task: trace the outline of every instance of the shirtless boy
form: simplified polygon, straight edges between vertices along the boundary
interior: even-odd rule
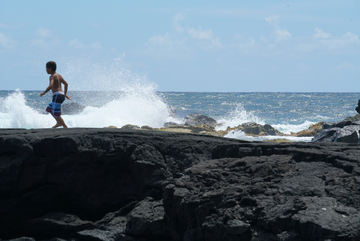
[[[68,84],[63,78],[60,74],[56,73],[56,63],[53,61],[49,61],[46,65],[46,70],[48,74],[50,74],[49,82],[50,82],[48,87],[47,87],[45,91],[40,94],[41,97],[45,94],[50,90],[52,91],[53,95],[52,101],[45,110],[53,115],[57,123],[56,124],[53,128],[62,127],[67,128],[67,126],[61,116],[61,104],[65,101],[65,97],[70,100],[72,99],[67,95],[68,85]],[[62,90],[61,84],[64,84],[64,93]]]

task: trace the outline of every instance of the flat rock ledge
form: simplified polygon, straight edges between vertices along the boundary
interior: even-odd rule
[[[123,241],[171,240],[180,241],[242,240],[249,241],[299,241],[360,240],[360,145],[356,144],[322,142],[306,143],[284,143],[250,142],[213,136],[140,130],[102,129],[38,129],[34,130],[0,129],[0,240],[20,241],[48,240],[55,241]]]

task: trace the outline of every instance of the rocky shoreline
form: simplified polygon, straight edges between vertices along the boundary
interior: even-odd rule
[[[260,241],[281,240],[292,241],[325,240],[360,240],[360,150],[358,144],[323,142],[291,143],[251,142],[213,136],[148,130],[130,130],[113,128],[91,129],[74,128],[70,129],[38,129],[34,130],[12,129],[0,129],[0,239],[17,241],[60,240],[120,241],[173,240],[237,240]]]
[[[359,133],[360,129],[360,114],[345,119],[337,122],[320,122],[309,126],[308,129],[294,133],[286,134],[279,131],[268,124],[264,124],[264,125],[253,122],[249,122],[233,127],[228,127],[224,130],[216,130],[216,128],[219,124],[215,119],[195,113],[194,113],[184,117],[184,124],[169,123],[165,123],[165,126],[161,128],[155,128],[147,126],[126,125],[120,128],[124,130],[146,130],[170,132],[175,132],[197,134],[224,137],[231,132],[243,131],[245,135],[255,137],[265,136],[284,137],[280,139],[271,139],[266,141],[279,142],[292,142],[286,137],[313,137],[311,141],[314,142],[334,142],[359,143],[360,135]],[[118,128],[114,126],[110,126],[107,128]]]

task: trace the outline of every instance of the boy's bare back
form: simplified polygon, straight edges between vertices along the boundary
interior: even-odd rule
[[[52,75],[51,74],[50,79],[49,77],[52,92],[54,93],[58,91],[64,92],[62,90],[61,84],[65,84],[66,83],[62,76],[60,74],[56,73]]]

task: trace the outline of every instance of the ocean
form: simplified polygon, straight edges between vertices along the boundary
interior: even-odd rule
[[[280,131],[287,134],[307,129],[312,124],[322,121],[328,122],[339,121],[349,116],[354,116],[360,93],[295,93],[233,92],[226,93],[210,92],[157,92],[153,86],[137,84],[129,88],[125,88],[121,90],[81,91],[68,91],[73,100],[66,100],[64,104],[73,102],[85,106],[84,112],[73,115],[62,115],[68,127],[92,127],[101,128],[111,126],[121,127],[127,124],[142,126],[146,125],[155,128],[163,127],[166,122],[175,122],[181,124],[185,116],[191,113],[199,113],[216,119],[218,123],[217,130],[225,130],[228,126],[234,127],[247,122],[255,122],[261,124],[269,124]],[[51,99],[51,92],[40,98],[41,91],[29,91],[15,90],[13,91],[0,91],[0,128],[50,128],[55,124],[55,120],[44,111]],[[225,137],[248,140],[260,140],[277,138],[272,136],[258,137],[250,137],[239,131],[230,133]],[[311,141],[311,137],[285,137],[293,141]]]

